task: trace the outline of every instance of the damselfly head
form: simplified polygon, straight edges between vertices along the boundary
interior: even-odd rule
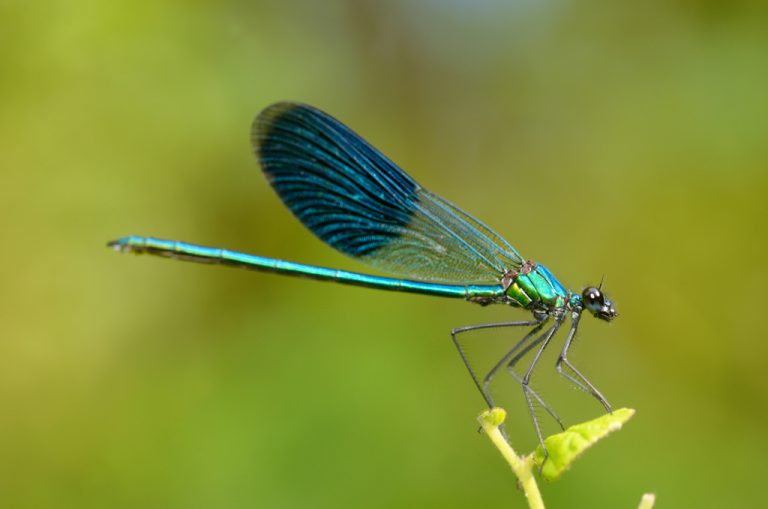
[[[614,307],[613,302],[604,294],[600,288],[588,287],[582,292],[582,300],[586,308],[596,317],[609,322],[619,314]]]

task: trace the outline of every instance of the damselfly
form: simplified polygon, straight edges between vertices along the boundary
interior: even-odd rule
[[[532,319],[459,327],[450,334],[473,380],[489,407],[494,405],[490,384],[499,370],[505,369],[520,383],[539,441],[543,444],[542,433],[533,409],[535,400],[563,427],[561,420],[530,386],[531,376],[543,352],[568,317],[572,322],[556,365],[556,371],[593,396],[610,412],[611,408],[604,396],[568,361],[568,352],[573,342],[583,309],[608,322],[618,314],[600,286],[587,288],[580,294],[569,291],[542,265],[525,259],[506,241],[476,219],[420,185],[366,141],[336,119],[313,107],[294,103],[277,103],[264,110],[254,122],[251,137],[254,151],[269,182],[285,204],[306,227],[327,244],[345,254],[399,277],[390,278],[306,265],[227,250],[141,236],[127,236],[108,243],[118,251],[150,254],[183,260],[225,265],[374,288],[462,299],[483,305],[503,304],[530,310]],[[458,338],[471,330],[506,327],[527,327],[531,328],[481,380],[471,367]],[[513,371],[520,358],[534,349],[532,360],[522,376]]]

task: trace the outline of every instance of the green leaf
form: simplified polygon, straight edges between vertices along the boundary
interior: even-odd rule
[[[613,431],[620,429],[636,412],[632,409],[623,408],[593,420],[571,426],[563,432],[547,437],[544,442],[549,454],[548,458],[544,462],[544,451],[540,444],[533,454],[534,462],[541,467],[541,474],[543,478],[550,481],[558,478],[569,468],[571,463],[587,449]]]

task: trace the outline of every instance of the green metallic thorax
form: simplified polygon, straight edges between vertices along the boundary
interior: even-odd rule
[[[513,272],[508,275],[509,286],[506,291],[507,296],[522,307],[527,309],[534,307],[563,308],[570,294],[557,279],[542,265],[531,262],[526,262],[519,272]]]

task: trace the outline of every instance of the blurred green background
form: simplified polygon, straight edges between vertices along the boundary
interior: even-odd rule
[[[768,18],[761,2],[584,2],[482,1],[168,2],[0,1],[0,229],[3,244],[0,267],[0,506],[12,508],[231,507],[525,507],[507,466],[475,427],[482,404],[449,339],[451,327],[526,316],[520,311],[118,254],[104,248],[106,240],[134,232],[351,270],[366,269],[316,241],[284,208],[262,176],[249,147],[249,126],[257,111],[277,100],[297,100],[319,106],[353,127],[425,185],[490,224],[527,257],[542,262],[575,291],[607,274],[606,286],[622,315],[610,326],[585,317],[573,359],[617,407],[632,406],[639,412],[624,430],[589,452],[560,482],[542,486],[549,507],[635,508],[643,491],[656,491],[662,507],[755,507],[764,502],[767,411],[765,297],[768,202]],[[569,424],[598,415],[601,407],[557,377],[548,358],[536,383]],[[510,434],[522,451],[536,444],[522,396],[509,386]],[[489,334],[488,344],[514,341],[519,331]]]

